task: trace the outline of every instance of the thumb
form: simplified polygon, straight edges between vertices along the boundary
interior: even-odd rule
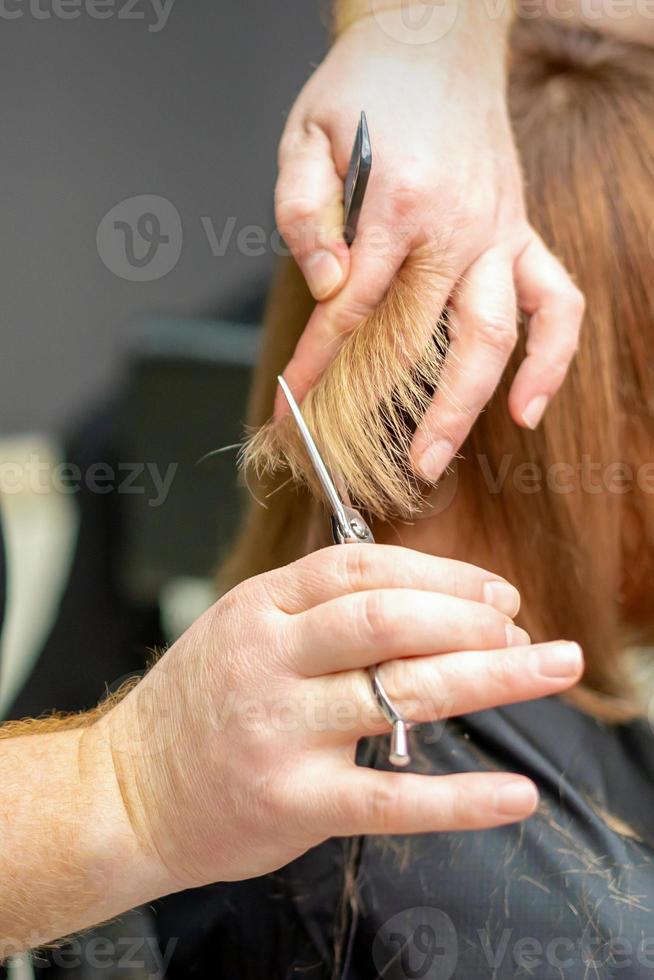
[[[319,301],[332,297],[344,285],[349,273],[349,250],[343,237],[343,184],[337,173],[328,136],[317,126],[312,125],[301,130],[294,130],[283,137],[279,156],[280,170],[275,193],[276,220],[279,230],[303,273],[313,297]]]

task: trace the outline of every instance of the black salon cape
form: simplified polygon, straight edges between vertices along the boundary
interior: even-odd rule
[[[346,963],[340,975],[350,980],[481,980],[520,977],[553,980],[654,979],[654,738],[646,721],[610,728],[555,698],[475,714],[419,733],[419,771],[437,773],[499,768],[529,774],[541,789],[541,809],[523,824],[482,832],[432,834],[411,838],[364,838],[358,866],[359,914],[348,926]],[[250,980],[331,980],[347,842],[333,839],[282,870],[263,879],[210,887],[172,897],[157,906],[161,945],[175,950],[167,978]],[[376,745],[377,765],[382,764],[384,745]]]

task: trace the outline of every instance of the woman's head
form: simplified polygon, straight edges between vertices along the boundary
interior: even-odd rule
[[[523,596],[522,623],[536,640],[563,637],[579,641],[586,651],[588,688],[600,694],[626,695],[620,651],[640,633],[652,629],[651,594],[654,583],[654,269],[654,137],[649,123],[654,97],[654,56],[650,50],[606,40],[588,31],[537,22],[519,24],[513,37],[510,94],[511,114],[525,174],[529,216],[536,229],[572,273],[586,296],[588,310],[579,352],[565,384],[537,433],[516,428],[506,410],[508,387],[525,348],[518,350],[498,393],[474,427],[454,471],[434,496],[416,480],[407,460],[411,434],[439,381],[440,368],[447,349],[447,324],[420,303],[426,269],[419,255],[405,266],[381,307],[348,341],[303,405],[303,412],[333,470],[339,474],[356,503],[377,519],[390,520],[406,544],[438,551],[441,532],[456,557],[482,562],[515,582]],[[236,579],[298,556],[320,515],[306,492],[287,485],[289,474],[312,481],[311,471],[291,421],[263,427],[248,447],[245,461],[261,475],[259,497],[273,491],[264,510],[256,505],[227,574]],[[270,416],[276,373],[282,369],[305,323],[310,304],[295,267],[284,268],[271,299],[264,351],[254,387],[252,421],[257,426]]]

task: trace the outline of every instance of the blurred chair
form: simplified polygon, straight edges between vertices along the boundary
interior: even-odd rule
[[[212,576],[219,557],[228,548],[238,522],[241,498],[236,479],[237,448],[244,431],[245,409],[251,369],[257,354],[259,329],[239,324],[200,319],[149,318],[140,323],[124,401],[126,439],[124,445],[126,468],[133,460],[146,467],[136,480],[145,492],[121,494],[121,508],[125,521],[125,543],[119,572],[130,597],[138,603],[158,600],[164,587],[171,596],[171,582],[184,582],[186,595],[193,580],[205,581]]]

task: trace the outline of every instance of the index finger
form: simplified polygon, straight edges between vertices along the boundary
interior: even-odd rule
[[[266,576],[266,587],[277,607],[290,614],[296,614],[349,593],[391,588],[418,589],[486,603],[512,618],[519,611],[520,597],[516,588],[499,575],[467,563],[433,556],[394,545],[348,544],[322,549]]]

